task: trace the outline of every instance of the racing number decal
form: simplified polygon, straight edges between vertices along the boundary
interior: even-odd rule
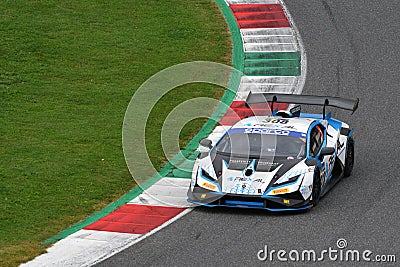
[[[263,122],[268,123],[273,123],[286,124],[290,121],[286,119],[274,118],[267,118],[263,120]]]

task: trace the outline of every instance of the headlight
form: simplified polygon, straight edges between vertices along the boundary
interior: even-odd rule
[[[215,178],[214,178],[207,172],[201,168],[197,179],[197,185],[203,188],[207,189],[211,191],[218,192],[220,191],[218,183],[217,183]]]
[[[210,180],[215,180],[217,179],[213,177],[207,172],[202,168],[201,169],[201,176]]]
[[[297,174],[299,175],[292,176],[288,175],[284,175],[275,182],[275,184],[280,184],[293,182],[297,180],[302,174]]]

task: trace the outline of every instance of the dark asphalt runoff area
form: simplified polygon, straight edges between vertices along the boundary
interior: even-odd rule
[[[171,225],[97,265],[99,266],[236,266],[251,265],[260,266],[275,265],[280,266],[309,265],[309,262],[279,262],[275,256],[274,260],[259,261],[257,253],[267,245],[269,250],[313,250],[318,253],[327,248],[337,249],[336,241],[343,237],[347,242],[347,249],[372,252],[371,258],[377,254],[396,254],[397,264],[381,263],[377,266],[399,266],[400,258],[400,127],[400,1],[388,0],[360,0],[356,1],[342,0],[287,0],[285,1],[302,37],[307,55],[307,76],[303,94],[313,94],[360,98],[360,105],[355,114],[334,110],[333,115],[347,122],[356,129],[356,159],[352,176],[341,181],[322,199],[317,207],[309,212],[282,214],[251,210],[219,208],[198,208]],[[373,263],[329,261],[326,255],[324,262],[317,262],[315,266],[333,266],[344,265],[373,266]]]

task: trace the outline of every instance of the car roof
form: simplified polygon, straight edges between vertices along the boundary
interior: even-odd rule
[[[245,128],[256,129],[273,129],[288,130],[303,133],[307,133],[310,126],[314,121],[318,120],[314,118],[309,118],[293,117],[285,118],[278,116],[252,116],[254,117],[249,117],[241,120],[234,124],[231,129]]]

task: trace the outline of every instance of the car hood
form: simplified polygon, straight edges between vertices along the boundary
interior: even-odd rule
[[[212,167],[207,170],[212,169],[212,173],[214,177],[218,177],[218,181],[221,186],[222,193],[232,194],[261,195],[283,175],[292,169],[299,168],[299,163],[303,161],[302,159],[290,159],[278,157],[267,159],[231,157],[216,154],[213,160],[209,159],[212,163]]]

